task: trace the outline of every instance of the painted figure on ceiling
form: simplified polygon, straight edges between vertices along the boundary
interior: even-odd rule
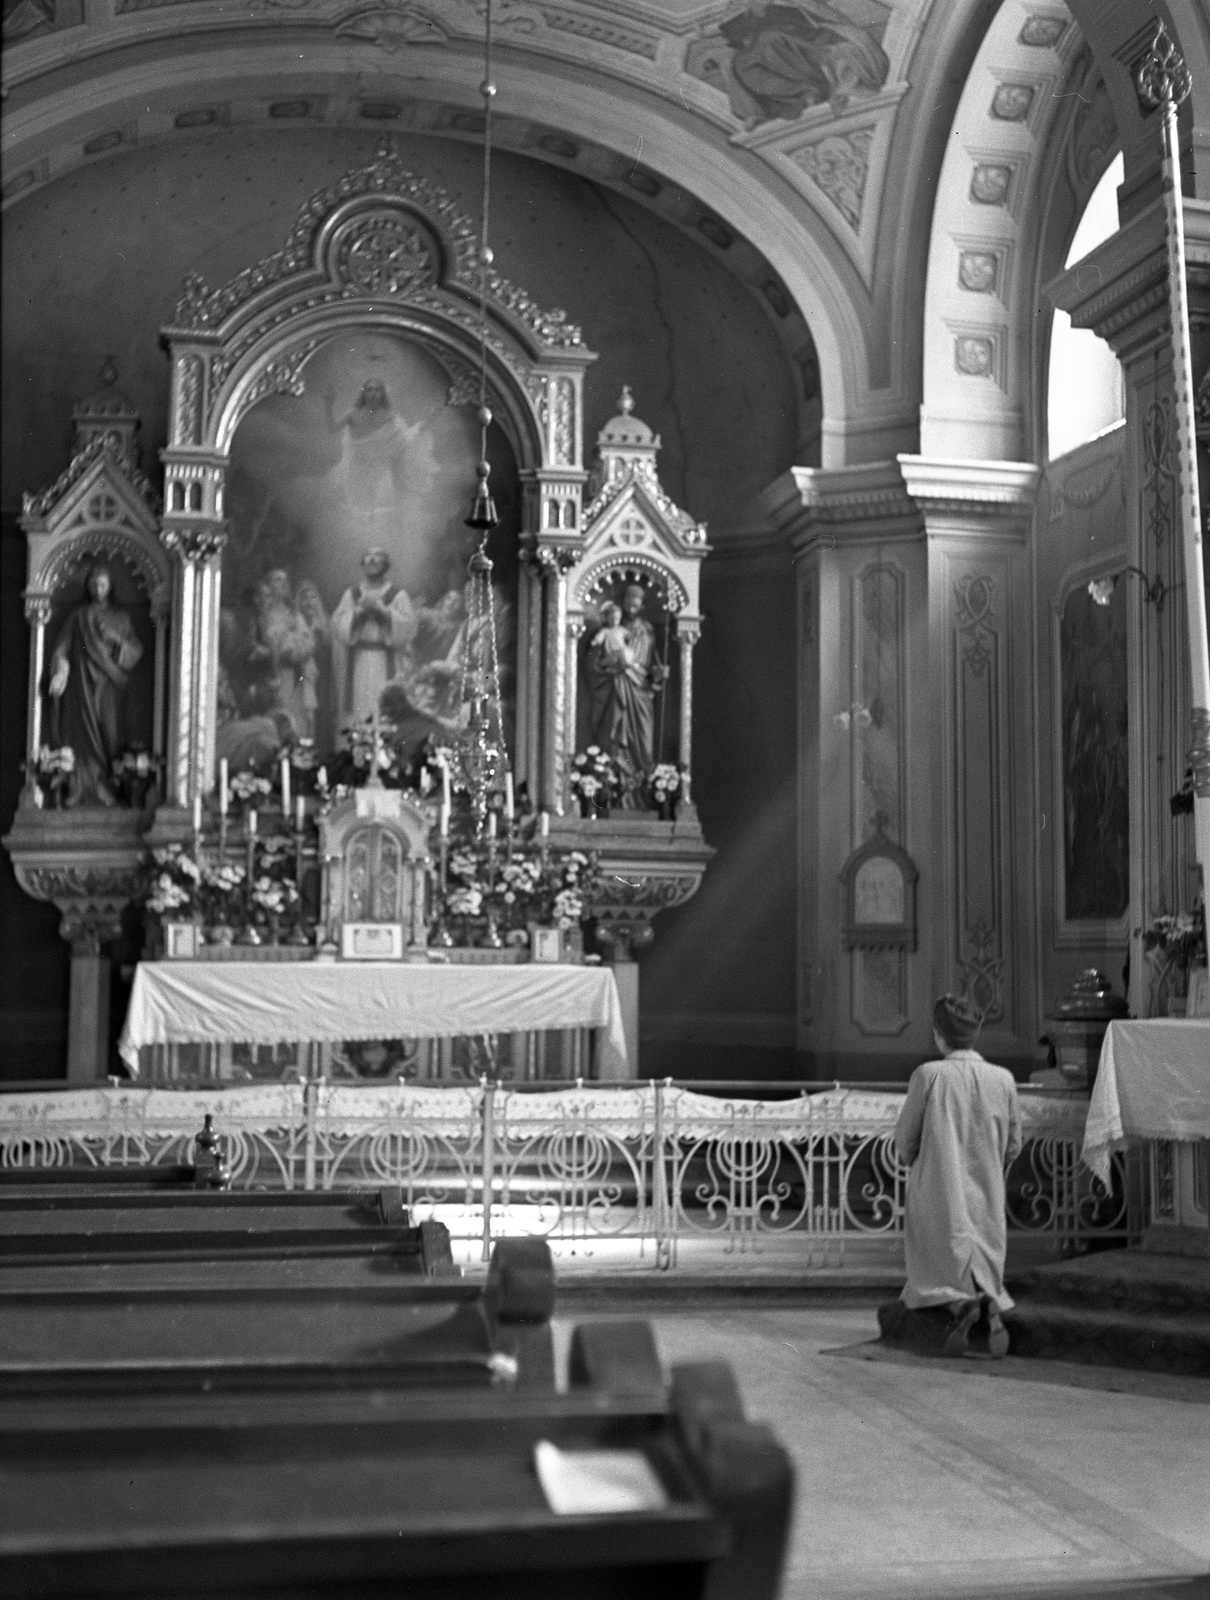
[[[888,7],[871,0],[796,0],[792,5],[772,0],[766,4],[754,3],[724,19],[710,34],[691,45],[686,57],[686,71],[727,92],[733,113],[750,129],[768,121],[798,119],[809,107],[843,100],[856,91],[876,91],[886,82],[890,64],[880,42],[890,13]]]
[[[127,612],[112,602],[112,575],[107,567],[97,564],[88,575],[86,599],[68,615],[52,651],[48,690],[55,707],[59,743],[72,747],[76,764],[69,804],[115,805],[111,784],[112,763],[122,750],[122,699],[132,671],[144,653]]]

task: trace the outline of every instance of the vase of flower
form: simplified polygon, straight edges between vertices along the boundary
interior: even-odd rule
[[[225,948],[230,948],[234,944],[235,930],[230,924],[214,924],[207,931],[207,942],[212,945]]]
[[[574,756],[569,776],[569,787],[578,802],[582,818],[591,819],[609,815],[612,799],[618,786],[618,772],[610,756],[598,746],[592,745]]]
[[[648,781],[650,794],[659,818],[664,821],[675,820],[677,799],[681,790],[681,775],[676,766],[670,763],[658,763],[652,771]]]

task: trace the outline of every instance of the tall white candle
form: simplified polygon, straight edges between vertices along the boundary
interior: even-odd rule
[[[549,833],[550,818],[548,812],[544,810],[540,814],[539,822],[540,836],[544,839],[548,837]]]
[[[256,809],[252,808],[247,812],[246,830],[249,837],[254,837],[257,833],[258,818]]]
[[[283,755],[281,759],[280,769],[281,779],[281,804],[283,816],[288,817],[291,807],[291,785],[289,756]]]
[[[195,835],[200,835],[202,827],[202,799],[200,794],[194,794],[192,805],[192,827]]]
[[[300,794],[296,798],[295,802],[296,810],[296,825],[297,831],[302,832],[305,825],[305,801],[304,796]]]
[[[515,813],[513,775],[510,768],[505,773],[505,818],[510,824],[514,819]]]
[[[494,810],[488,812],[487,821],[487,834],[490,839],[495,839],[497,835],[497,815]]]
[[[443,758],[441,763],[443,791],[442,804],[447,812],[451,809],[452,800],[451,791],[451,777],[448,759]]]
[[[317,786],[321,794],[327,790],[327,773],[326,766],[321,765],[318,770],[317,777]]]
[[[439,833],[442,838],[447,838],[449,832],[450,810],[449,806],[443,802],[439,811]]]
[[[229,769],[228,758],[220,758],[220,791],[219,795],[220,813],[223,817],[227,816],[229,808]]]

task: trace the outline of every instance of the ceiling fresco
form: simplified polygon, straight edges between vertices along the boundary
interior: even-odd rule
[[[868,283],[873,269],[873,229],[895,108],[908,87],[907,62],[929,0],[760,0],[704,5],[684,0],[595,0],[538,4],[523,0],[498,0],[492,9],[502,77],[517,56],[537,58],[549,74],[556,60],[659,97],[690,118],[703,120],[735,145],[752,149],[813,206]],[[435,52],[476,50],[483,33],[483,0],[270,0],[249,0],[234,9],[226,0],[112,0],[112,13],[92,4],[85,24],[83,0],[4,0],[5,88],[9,97],[61,66],[124,41],[144,46],[167,34],[183,52],[220,33],[231,38],[276,28],[299,38],[321,34],[371,58],[373,80],[385,89],[393,74],[403,83]],[[5,200],[62,169],[65,154],[59,151],[42,172],[4,170]],[[378,120],[390,121],[396,105],[386,93],[377,95]],[[84,156],[100,154],[95,135]]]

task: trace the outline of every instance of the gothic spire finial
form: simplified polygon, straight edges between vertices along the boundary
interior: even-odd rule
[[[1169,98],[1174,106],[1179,106],[1191,92],[1191,78],[1184,60],[1161,20],[1157,23],[1151,47],[1139,64],[1136,75],[1139,94],[1147,104],[1158,108]]]

